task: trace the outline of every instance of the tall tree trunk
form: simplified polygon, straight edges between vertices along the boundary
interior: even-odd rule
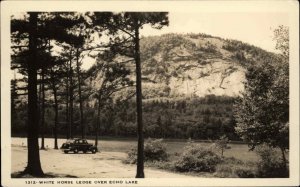
[[[37,98],[38,102],[38,113],[39,117],[38,115],[39,118],[40,119],[41,119],[41,115],[42,116],[41,112],[42,110],[41,111],[42,106],[41,108],[42,98],[42,85],[40,81],[39,85],[38,94],[38,100]],[[39,79],[41,82],[42,77],[40,74]],[[40,121],[39,119],[39,125],[41,126],[41,120]]]
[[[54,93],[55,109],[55,117],[54,132],[54,149],[58,149],[57,135],[57,131],[58,117],[58,105],[57,96],[57,92],[56,88],[53,89]]]
[[[136,178],[144,178],[144,141],[143,130],[142,109],[142,95],[141,74],[141,67],[140,56],[139,35],[139,31],[138,18],[136,17],[134,21],[135,21],[135,35],[134,39],[135,51],[134,56],[135,54],[136,72],[136,94],[137,114],[137,118],[138,138],[138,148],[137,153],[138,151],[137,158],[137,171]]]
[[[96,130],[95,145],[97,148],[98,144],[98,139],[100,126],[101,120],[100,122],[101,118],[101,115],[100,117],[101,113],[101,106],[100,101],[101,99],[99,95],[98,102],[97,117],[96,123],[97,122],[96,126]]]
[[[28,62],[28,108],[27,135],[28,157],[28,161],[27,166],[23,172],[37,177],[41,177],[45,175],[44,174],[41,167],[39,151],[38,137],[39,133],[39,120],[38,116],[37,95],[37,12],[30,12],[29,23],[30,23],[29,40],[30,62]]]
[[[17,88],[16,73],[14,69],[14,78],[11,82],[11,87],[12,85],[11,90],[11,119],[15,119],[16,115],[16,106],[15,101],[17,98],[17,93],[16,86]]]
[[[85,138],[86,134],[85,124],[83,122],[83,104],[81,92],[81,77],[79,61],[79,51],[77,47],[76,52],[76,67],[77,71],[78,85],[79,102],[80,112],[80,118],[81,134],[82,138]]]
[[[42,92],[41,105],[41,125],[42,129],[41,138],[41,149],[45,149],[44,141],[45,131],[45,90],[44,81],[45,83],[44,76],[45,76],[44,67],[43,66],[42,70],[41,89],[42,87],[41,92]]]
[[[71,140],[73,137],[73,130],[72,132],[73,124],[73,99],[74,101],[73,92],[73,80],[72,75],[73,77],[73,71],[71,63],[71,59],[70,62],[69,66],[70,74],[69,78],[70,78],[69,92],[70,96],[69,94],[70,99],[69,97],[70,102],[69,107],[70,107],[69,112],[70,116],[69,117],[70,122],[69,127],[69,132]]]
[[[57,90],[54,79],[54,73],[52,69],[51,71],[52,87],[53,91],[54,101],[55,117],[54,122],[54,149],[58,149],[57,135],[57,131],[58,117],[58,105],[57,94]]]
[[[70,116],[69,109],[69,98],[70,92],[69,94],[70,90],[69,87],[69,83],[70,71],[68,66],[67,73],[66,89],[67,96],[66,94],[66,124],[67,122],[66,127],[67,130],[66,137],[68,140],[70,137],[70,131],[71,133],[70,129],[71,129],[69,117]]]

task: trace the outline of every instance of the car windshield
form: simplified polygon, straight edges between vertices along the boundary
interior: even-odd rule
[[[69,139],[65,142],[68,143],[80,143],[83,144],[81,143],[87,144],[88,143],[87,140],[77,139]]]

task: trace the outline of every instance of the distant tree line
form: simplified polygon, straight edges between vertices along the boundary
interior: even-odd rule
[[[233,97],[209,95],[204,97],[185,98],[177,99],[161,99],[163,98],[145,100],[143,105],[144,121],[144,132],[146,137],[159,138],[165,138],[188,139],[188,138],[205,140],[210,139],[217,139],[224,134],[232,140],[240,140],[234,130],[236,123],[233,116],[233,105],[235,101]],[[135,103],[133,99],[125,101],[114,101],[110,100],[105,106],[101,108],[100,128],[100,132],[99,136],[132,137],[136,137],[136,126]],[[86,135],[92,137],[95,131],[97,120],[97,113],[93,111],[97,108],[97,103],[91,104],[87,102],[84,106],[83,112],[85,117]],[[23,104],[16,108],[16,116],[12,121],[12,135],[22,135],[26,127],[26,104]],[[53,137],[53,120],[56,113],[52,107],[45,110],[45,134],[49,137]],[[80,111],[78,106],[74,108],[74,125],[73,132],[74,136],[79,136],[81,132],[80,123]],[[67,125],[62,123],[58,128],[58,135],[62,137],[68,132]],[[64,121],[64,114],[66,110],[65,106],[60,106],[59,111],[59,117],[58,121]]]

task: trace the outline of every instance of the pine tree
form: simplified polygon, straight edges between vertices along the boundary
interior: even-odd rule
[[[151,25],[153,28],[160,29],[163,27],[168,25],[168,13],[162,12],[145,12],[141,13],[135,12],[126,12],[111,16],[113,21],[105,23],[112,33],[122,32],[123,36],[127,34],[127,37],[117,37],[114,39],[121,43],[131,44],[131,46],[124,49],[121,45],[110,47],[113,52],[133,58],[136,66],[136,94],[137,112],[138,146],[137,171],[136,178],[144,178],[144,139],[143,130],[142,107],[142,93],[141,70],[140,43],[140,30],[146,25]]]
[[[28,136],[27,142],[28,148],[28,161],[27,166],[24,172],[30,174],[34,176],[43,176],[44,174],[42,170],[40,161],[38,141],[39,127],[38,123],[39,120],[37,115],[37,37],[37,19],[38,13],[34,12],[31,12],[29,18],[29,47],[30,61],[28,64],[28,122],[28,132],[27,130]]]

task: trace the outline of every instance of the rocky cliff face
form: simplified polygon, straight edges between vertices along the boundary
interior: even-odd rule
[[[207,95],[228,96],[234,97],[239,95],[244,88],[246,66],[249,64],[256,64],[263,63],[276,55],[256,47],[239,41],[232,40],[228,40],[203,34],[189,34],[185,35],[175,34],[166,34],[160,36],[142,37],[140,45],[142,65],[142,77],[143,95],[144,99],[186,97],[203,97]],[[132,62],[126,65],[131,71],[130,79],[135,81],[135,66]],[[119,55],[115,61],[128,61],[128,59]],[[99,85],[100,80],[96,79],[94,83]],[[125,95],[123,90],[118,96]],[[135,92],[133,87],[130,92]],[[126,92],[131,89],[126,89]]]
[[[271,58],[273,54],[256,47],[237,41],[229,40],[202,34],[191,34],[185,35],[171,34],[166,35],[141,38],[141,50],[143,83],[143,94],[145,98],[162,97],[203,96],[212,94],[216,95],[237,96],[243,89],[243,83],[245,79],[245,67],[247,63],[259,63],[263,61],[267,58]]]

